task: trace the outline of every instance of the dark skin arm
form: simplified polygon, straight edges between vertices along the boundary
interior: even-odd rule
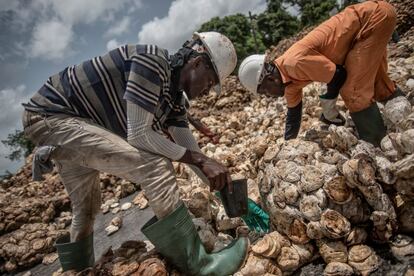
[[[206,56],[199,56],[190,59],[182,68],[178,87],[186,92],[190,100],[198,97],[209,92],[212,87],[218,83],[218,78],[213,68],[210,64],[209,60],[206,60]],[[211,191],[223,189],[227,184],[229,188],[229,192],[233,192],[233,188],[230,175],[228,169],[222,164],[198,152],[187,150],[183,156],[177,161],[197,166],[205,175],[209,179]]]
[[[210,138],[214,144],[216,144],[220,141],[219,140],[218,136],[213,133],[210,129],[199,120],[195,118],[188,114],[188,119],[189,121],[195,128],[206,136]]]
[[[199,152],[187,150],[181,159],[177,161],[197,166],[206,176],[209,180],[210,184],[210,191],[217,190],[222,190],[228,184],[230,194],[233,192],[233,187],[230,175],[228,169],[223,165],[213,159],[210,158]]]

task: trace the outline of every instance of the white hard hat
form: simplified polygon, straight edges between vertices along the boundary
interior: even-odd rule
[[[256,93],[259,82],[260,76],[264,67],[265,55],[261,55],[255,54],[256,55],[251,55],[244,59],[239,67],[238,76],[241,83],[245,88],[251,92]]]
[[[232,43],[229,38],[224,35],[217,32],[200,32],[202,33],[195,32],[193,35],[193,39],[200,39],[203,44],[203,49],[194,49],[200,52],[206,52],[210,58],[215,71],[219,79],[219,83],[213,88],[216,93],[220,94],[222,81],[232,73],[236,66],[237,62],[237,55],[234,47]]]

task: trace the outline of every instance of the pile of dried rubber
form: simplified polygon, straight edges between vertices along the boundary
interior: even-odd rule
[[[325,126],[318,121],[321,110],[316,96],[325,90],[321,84],[315,83],[305,88],[302,126],[299,138],[288,142],[283,140],[284,123],[286,108],[283,99],[275,100],[247,93],[234,77],[227,79],[222,96],[209,95],[193,104],[191,112],[221,136],[218,144],[211,144],[208,138],[194,131],[204,153],[222,162],[230,168],[231,173],[248,179],[249,197],[262,206],[271,216],[272,231],[252,244],[246,264],[236,275],[274,275],[291,274],[318,259],[324,262],[323,268],[325,275],[350,275],[354,273],[365,275],[382,269],[384,261],[376,252],[376,247],[387,248],[393,260],[403,266],[399,272],[403,275],[413,261],[414,206],[414,111],[412,106],[414,96],[414,29],[410,28],[398,43],[390,45],[389,74],[407,95],[408,101],[398,97],[381,107],[389,132],[378,149],[358,139],[349,116],[345,127]],[[65,227],[70,223],[69,200],[56,174],[48,175],[43,182],[30,182],[30,158],[24,167],[13,177],[0,183],[0,272],[10,272],[42,262],[49,263],[57,258],[52,245],[57,237],[66,233]],[[242,219],[228,219],[220,202],[188,168],[180,164],[175,164],[181,196],[194,216],[194,222],[208,251],[219,250],[231,242],[238,228],[244,225]],[[104,255],[92,270],[103,275],[180,275],[152,250],[150,244],[137,241],[128,241],[119,248]],[[102,173],[101,186],[104,212],[120,212],[119,199],[136,191],[139,185]],[[134,204],[148,206],[145,198],[141,193]],[[346,110],[341,100],[337,104],[342,111]]]

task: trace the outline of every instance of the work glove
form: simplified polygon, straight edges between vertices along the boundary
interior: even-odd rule
[[[336,102],[339,94],[340,89],[345,82],[347,77],[347,73],[345,69],[342,65],[336,65],[336,69],[333,77],[331,81],[327,85],[327,93],[323,95],[319,96],[322,109],[322,114],[319,120],[327,124],[332,124],[340,126],[345,124],[345,119],[339,112],[336,106]]]
[[[258,233],[268,233],[270,229],[270,219],[268,214],[257,205],[254,201],[249,198],[248,199],[248,214],[244,215],[241,217],[251,231],[254,231]]]
[[[329,83],[327,83],[327,93],[321,96],[325,99],[336,99],[338,96],[341,88],[345,82],[347,77],[347,72],[345,68],[341,65],[336,65],[336,69],[334,75]]]
[[[250,231],[254,231],[259,234],[265,234],[269,232],[270,230],[270,218],[268,214],[255,203],[252,199],[248,198],[247,200],[247,204],[248,210],[247,214],[241,216],[242,220],[245,222],[248,227]],[[222,196],[218,191],[214,194],[221,200],[222,200]]]
[[[324,99],[323,96],[320,96],[320,101],[322,109],[322,113],[320,118],[320,122],[321,121],[327,124],[333,124],[339,126],[340,126],[344,125],[346,120],[345,119],[339,112],[336,106],[336,104],[337,98],[331,99]]]
[[[285,126],[285,132],[284,136],[285,140],[288,140],[296,138],[299,132],[301,123],[302,109],[302,100],[298,105],[292,108],[288,108]]]

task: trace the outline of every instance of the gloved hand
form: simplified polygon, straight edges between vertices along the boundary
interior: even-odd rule
[[[268,214],[255,203],[252,199],[248,198],[247,201],[248,212],[246,215],[240,216],[249,228],[250,231],[254,231],[260,234],[264,234],[269,232],[270,230],[270,218]],[[219,192],[216,192],[215,195],[221,200],[223,199],[222,198]]]
[[[257,205],[254,201],[249,198],[248,199],[248,214],[242,216],[243,221],[245,222],[251,231],[254,231],[260,233],[268,233],[270,229],[270,219],[268,214]]]
[[[288,108],[285,126],[285,134],[284,136],[285,140],[288,140],[296,138],[300,129],[302,112],[302,100],[298,105],[292,108]]]
[[[341,88],[345,82],[347,77],[347,72],[343,66],[341,65],[336,65],[336,69],[334,75],[332,79],[327,85],[327,93],[321,96],[325,99],[336,99],[338,96]]]
[[[322,109],[323,110],[321,115],[320,120],[321,121],[327,124],[333,124],[335,125],[340,126],[344,125],[346,120],[345,119],[339,112],[336,106],[336,104],[337,98],[331,99],[324,99],[323,96],[320,96],[320,101]]]
[[[340,126],[345,124],[345,118],[341,115],[337,109],[336,104],[337,98],[339,94],[340,89],[345,82],[347,77],[347,73],[345,69],[342,65],[336,65],[336,69],[333,77],[331,81],[327,85],[327,93],[323,95],[319,96],[320,100],[321,106],[323,110],[320,120],[321,121],[327,124],[332,124]]]

